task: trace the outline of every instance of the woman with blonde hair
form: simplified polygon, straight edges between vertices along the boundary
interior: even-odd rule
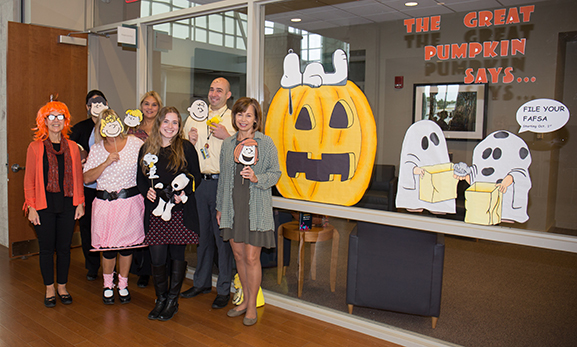
[[[92,218],[92,247],[103,252],[102,264],[104,281],[103,300],[105,304],[114,304],[114,285],[113,281],[117,255],[120,254],[119,259],[118,294],[121,303],[128,303],[131,299],[128,289],[128,276],[132,258],[132,248],[141,246],[144,238],[143,220],[144,206],[143,199],[136,186],[136,179],[138,163],[138,153],[143,141],[135,137],[124,134],[123,125],[115,111],[110,109],[100,112],[96,124],[96,143],[92,146],[84,168],[84,182],[97,182],[97,192],[93,203]]]
[[[139,126],[135,128],[131,128],[128,130],[128,134],[133,135],[139,138],[144,141],[147,139],[152,130],[154,122],[157,116],[159,111],[163,106],[162,100],[160,96],[157,92],[153,91],[147,91],[142,97],[140,101],[140,109],[143,115],[143,118]]]
[[[154,91],[147,91],[142,97],[140,101],[140,109],[143,115],[141,123],[137,127],[128,129],[128,133],[137,137],[145,142],[152,130],[156,118],[163,105],[160,95]],[[140,276],[137,283],[138,287],[145,288],[148,284],[151,273],[152,275],[150,254],[147,248],[139,248],[134,251],[133,258],[133,262],[130,273]]]
[[[145,223],[146,237],[144,241],[149,247],[151,256],[153,280],[157,298],[155,307],[148,315],[148,319],[165,321],[171,319],[178,310],[178,298],[186,271],[185,250],[186,244],[198,244],[198,218],[196,202],[194,194],[195,189],[201,182],[201,177],[197,153],[193,145],[182,137],[182,121],[178,110],[173,107],[164,107],[159,113],[149,137],[142,147],[139,156],[138,186],[142,195],[146,197]],[[168,278],[167,259],[170,259],[170,283]]]
[[[40,251],[40,264],[41,272],[46,289],[44,303],[46,307],[55,307],[57,294],[63,304],[72,304],[72,298],[66,288],[70,263],[70,249],[75,221],[84,215],[84,198],[81,161],[79,147],[74,141],[68,140],[68,134],[70,127],[70,114],[66,104],[56,101],[50,101],[37,112],[34,141],[29,145],[27,152],[24,186],[25,199],[24,208],[28,210],[28,219],[34,226],[38,239]],[[54,255],[55,251],[57,256],[56,266],[57,270],[57,289],[55,294],[54,281]]]

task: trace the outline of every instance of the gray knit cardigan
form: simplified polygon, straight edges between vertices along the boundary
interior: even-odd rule
[[[246,180],[244,181],[250,183],[249,213],[250,227],[250,231],[263,231],[274,230],[274,223],[272,207],[272,198],[271,187],[276,184],[280,177],[281,173],[279,167],[277,150],[272,139],[268,136],[262,133],[257,131],[254,137],[257,143],[258,157],[258,161],[252,168],[259,182],[255,183]],[[234,215],[232,194],[234,182],[235,167],[234,154],[237,133],[236,133],[223,141],[220,157],[220,175],[218,184],[216,209],[221,212],[221,217],[220,228],[232,228]]]

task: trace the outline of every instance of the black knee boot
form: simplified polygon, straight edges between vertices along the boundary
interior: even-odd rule
[[[159,316],[158,319],[162,321],[170,320],[178,310],[178,299],[185,275],[187,269],[187,265],[186,261],[181,261],[173,260],[172,263],[171,276],[170,287],[168,293],[166,304]]]
[[[160,266],[152,266],[152,269],[154,286],[157,298],[155,307],[148,315],[148,319],[154,320],[158,319],[160,314],[166,305],[167,299],[168,285],[168,281],[165,264]]]

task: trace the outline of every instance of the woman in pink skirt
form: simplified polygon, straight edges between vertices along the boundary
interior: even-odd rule
[[[117,114],[113,110],[109,109],[101,112],[96,123],[96,140],[91,149],[84,167],[84,182],[97,182],[97,190],[92,212],[92,247],[103,252],[103,258],[102,262],[104,282],[103,299],[104,304],[114,304],[114,285],[113,281],[117,255],[119,254],[118,267],[119,272],[118,281],[118,294],[121,303],[129,303],[131,298],[128,289],[128,276],[132,259],[132,248],[141,246],[144,239],[144,229],[143,225],[144,207],[143,198],[139,193],[136,183],[139,150],[143,142],[134,136],[125,136],[124,127]]]

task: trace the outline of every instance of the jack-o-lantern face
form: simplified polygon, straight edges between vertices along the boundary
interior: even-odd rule
[[[354,83],[347,81],[346,86],[321,86],[317,88],[306,86],[299,86],[289,89],[282,88],[277,92],[269,108],[265,131],[274,141],[279,154],[279,162],[282,174],[277,186],[283,197],[349,206],[356,203],[360,200],[369,184],[375,157],[377,141],[375,121],[370,107],[364,94]]]

